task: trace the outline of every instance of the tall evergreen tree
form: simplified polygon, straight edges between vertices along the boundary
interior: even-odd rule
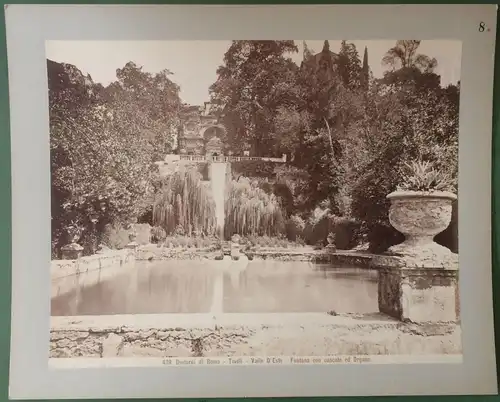
[[[341,43],[339,55],[339,73],[345,87],[352,90],[357,89],[361,86],[362,76],[362,67],[360,58],[355,45],[352,43],[347,43],[344,39]]]
[[[365,46],[363,58],[362,68],[361,79],[361,84],[364,90],[368,89],[370,72],[369,73],[368,55],[368,51],[366,46]]]
[[[305,40],[303,42],[303,61],[307,61],[309,58],[313,56],[313,53],[309,48]]]

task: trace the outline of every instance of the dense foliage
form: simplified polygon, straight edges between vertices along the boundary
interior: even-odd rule
[[[71,224],[82,233],[82,240],[87,252],[92,252],[101,240],[106,225],[118,223],[124,225],[134,222],[151,204],[154,178],[158,171],[154,163],[171,145],[171,133],[176,123],[177,110],[180,106],[179,87],[169,79],[167,70],[155,75],[145,73],[131,62],[117,72],[117,80],[106,88],[94,83],[90,76],[84,76],[74,66],[56,63],[48,60],[48,71],[50,115],[50,135],[52,186],[52,228],[53,252],[57,255],[61,245],[68,242],[66,230]]]
[[[333,53],[327,40],[320,52],[315,53],[304,44],[303,60],[300,66],[290,58],[299,49],[293,40],[267,41],[233,40],[217,72],[217,81],[210,87],[211,100],[226,129],[225,140],[230,151],[237,155],[247,151],[256,156],[287,156],[287,163],[245,162],[233,163],[226,205],[225,236],[235,233],[251,236],[286,236],[293,241],[324,242],[328,233],[335,233],[338,248],[351,248],[368,241],[372,251],[382,251],[402,238],[389,224],[387,194],[397,189],[445,189],[456,192],[458,177],[458,119],[460,84],[443,87],[435,70],[438,61],[419,53],[420,41],[398,40],[382,59],[373,61],[387,66],[383,78],[375,79],[370,70],[369,49],[364,48],[362,60],[355,45],[346,41]],[[71,225],[82,230],[86,251],[91,252],[109,225],[125,225],[137,220],[157,225],[159,237],[175,234],[187,235],[195,231],[213,234],[214,218],[213,201],[199,174],[207,175],[205,163],[192,171],[177,171],[165,180],[158,180],[155,162],[172,150],[181,104],[178,85],[174,83],[168,70],[155,74],[146,73],[132,62],[117,70],[116,81],[104,88],[72,66],[48,61],[51,141],[52,185],[52,231],[54,254],[68,240],[64,231]],[[437,239],[456,251],[456,221]]]
[[[315,54],[304,45],[304,60],[299,68],[291,61],[290,53],[296,51],[292,41],[235,41],[226,54],[217,81],[211,88],[213,101],[224,105],[229,141],[236,153],[241,149],[255,149],[256,154],[264,152],[278,157],[285,152],[290,162],[287,166],[274,169],[274,180],[288,187],[294,205],[288,207],[286,216],[295,215],[315,226],[326,220],[316,219],[314,211],[322,211],[330,222],[343,218],[353,237],[343,242],[351,246],[360,239],[367,239],[373,251],[380,251],[401,240],[401,236],[389,225],[386,195],[400,186],[409,187],[417,183],[408,174],[407,164],[424,164],[439,183],[446,183],[448,190],[455,191],[458,173],[458,127],[459,85],[441,86],[439,76],[434,73],[438,61],[418,52],[420,41],[397,41],[381,61],[388,68],[382,79],[374,79],[369,68],[368,50],[364,49],[362,61],[354,44],[343,41],[338,53],[332,53],[326,40],[321,52]],[[308,230],[311,243],[324,235],[325,230]],[[291,236],[297,236],[293,221],[286,224]],[[319,237],[310,233],[323,233]]]

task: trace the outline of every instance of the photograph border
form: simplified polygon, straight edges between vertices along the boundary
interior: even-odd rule
[[[6,10],[11,132],[12,244],[12,312],[9,397],[15,399],[88,398],[174,398],[313,396],[435,395],[493,394],[497,392],[493,327],[491,253],[491,159],[491,155],[493,63],[496,29],[496,5],[321,5],[173,6],[66,6],[10,5]],[[51,370],[48,365],[50,303],[48,266],[50,262],[50,197],[49,132],[45,40],[58,40],[279,39],[397,39],[402,37],[423,39],[454,39],[462,41],[459,162],[459,196],[462,207],[459,212],[459,231],[460,267],[474,267],[460,273],[460,291],[463,344],[463,364],[438,364],[309,366],[181,367]],[[478,32],[478,23],[485,22],[488,32]],[[315,21],[310,26],[303,21]],[[362,389],[358,378],[363,378]]]

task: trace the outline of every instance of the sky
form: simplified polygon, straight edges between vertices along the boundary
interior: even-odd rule
[[[209,88],[216,80],[216,69],[222,64],[224,54],[232,41],[47,41],[46,46],[46,57],[51,60],[75,65],[83,74],[89,74],[95,82],[107,85],[116,79],[116,69],[121,68],[129,61],[143,67],[143,71],[155,73],[168,68],[173,74],[170,78],[181,87],[180,97],[184,102],[194,105],[200,105],[209,100]],[[441,75],[441,85],[455,84],[460,79],[461,59],[461,42],[449,40],[423,40],[420,46],[418,52],[437,59],[438,66],[435,72]],[[351,42],[355,44],[362,58],[365,46],[368,48],[369,65],[375,77],[381,77],[385,69],[380,63],[386,51],[395,45],[396,40],[356,40]],[[321,51],[324,40],[306,40],[307,46],[315,53]],[[299,65],[302,59],[303,40],[295,40],[300,52],[290,55]],[[329,40],[331,52],[339,52],[341,40]]]

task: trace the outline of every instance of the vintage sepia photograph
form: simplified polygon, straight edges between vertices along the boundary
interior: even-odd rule
[[[120,360],[127,364],[204,365],[411,363],[462,362],[458,251],[458,143],[462,42],[458,40],[394,40],[301,40],[46,41],[46,54],[50,124],[51,212],[51,296],[50,363],[58,367],[86,367]]]
[[[10,290],[9,398],[23,400],[377,396],[497,394],[492,287],[495,240],[491,218],[495,148],[492,144],[497,9],[490,5],[93,5],[10,5],[5,8],[9,98],[10,162],[11,223],[4,231],[11,231],[11,271],[4,274]]]

